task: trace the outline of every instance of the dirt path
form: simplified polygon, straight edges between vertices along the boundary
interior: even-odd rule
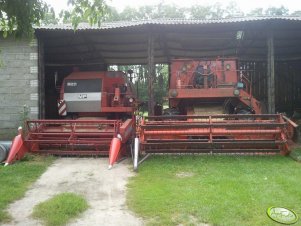
[[[26,193],[24,198],[15,202],[9,206],[8,210],[14,220],[9,224],[5,224],[8,226],[24,226],[43,225],[30,217],[34,206],[39,203],[44,201],[61,192],[73,192],[83,195],[88,201],[90,208],[77,219],[71,221],[68,225],[75,225],[90,226],[100,225],[113,226],[117,225],[130,226],[143,225],[142,220],[134,216],[127,208],[125,202],[125,186],[129,177],[133,175],[126,160],[118,164],[112,170],[107,170],[109,160],[101,158],[94,159],[80,158],[62,158],[55,161],[53,165],[49,167],[47,171],[40,177]]]

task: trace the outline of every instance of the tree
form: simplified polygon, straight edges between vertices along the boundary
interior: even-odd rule
[[[289,14],[289,10],[283,6],[279,7],[270,7],[265,10],[262,8],[256,8],[250,11],[247,15],[250,16],[288,16]],[[295,13],[298,12],[297,10]],[[292,13],[291,15],[293,15]]]
[[[224,12],[224,16],[225,18],[238,17],[243,17],[244,15],[244,14],[240,9],[239,7],[238,9],[237,3],[233,1],[231,1],[225,8]]]
[[[220,19],[225,17],[224,14],[225,10],[221,4],[217,3],[214,3],[216,4],[210,6],[209,11],[209,18],[207,19]]]
[[[53,18],[53,14],[46,3],[42,0],[0,0],[0,27],[3,32],[4,36],[14,33],[18,37],[26,36],[27,38],[33,34],[33,25],[39,25],[44,18],[46,24],[51,21],[55,22],[56,17]],[[107,5],[105,0],[69,0],[67,3],[73,7],[68,13],[64,14],[64,18],[69,18],[75,28],[76,28],[81,21],[84,20],[88,21],[91,25],[94,24],[100,25],[101,22],[106,19],[107,13]]]
[[[170,5],[161,3],[157,5],[150,5],[142,6],[138,8],[127,6],[123,11],[119,13],[113,8],[110,9],[110,16],[107,21],[126,20],[145,20],[149,19],[170,18],[185,18],[186,8],[177,7],[176,5],[172,4]]]
[[[270,7],[265,11],[265,15],[270,16],[285,16],[289,15],[289,10],[283,6],[279,7]]]
[[[80,22],[88,22],[92,25],[96,25],[100,26],[101,22],[105,21],[128,20],[154,19],[163,18],[174,18],[207,19],[214,19],[227,18],[235,16],[242,16],[244,15],[234,2],[230,2],[228,5],[224,6],[219,3],[205,6],[201,5],[195,5],[191,7],[181,7],[171,4],[160,3],[156,5],[148,5],[137,8],[127,7],[120,13],[115,9],[107,5],[105,0],[68,0],[68,4],[72,6],[71,10],[62,12],[61,15],[65,22],[71,22],[75,29]],[[16,36],[31,36],[33,33],[33,25],[45,24],[57,23],[58,19],[55,15],[53,10],[42,0],[0,0],[0,25],[5,37],[9,33],[15,33]],[[265,10],[261,8],[257,8],[250,11],[247,15],[250,16],[284,16],[289,15],[289,10],[283,6],[279,7],[271,7]],[[301,15],[300,11],[295,11],[291,16],[299,16]]]
[[[205,6],[199,5],[195,5],[195,6],[190,7],[188,11],[190,12],[190,16],[188,16],[192,19],[208,19],[212,16],[211,13],[211,6]]]
[[[40,20],[43,19],[44,15],[47,10],[47,5],[41,0],[0,0],[0,9],[1,25],[0,25],[5,37],[9,33],[15,33],[15,35],[19,37],[22,36],[31,36],[33,33],[33,25],[39,24]]]
[[[135,20],[142,19],[144,18],[140,18],[140,16],[137,10],[134,8],[127,6],[122,12],[118,14],[119,19],[117,20]]]
[[[236,3],[231,1],[228,5],[224,6],[219,3],[216,3],[212,5],[202,6],[204,5],[195,5],[189,8],[187,12],[190,16],[188,16],[192,19],[217,19],[228,18],[236,16],[242,16],[244,15],[242,11],[238,8]]]
[[[249,16],[263,16],[264,15],[264,11],[263,8],[256,8],[252,10],[246,15]]]
[[[48,4],[47,11],[45,13],[43,18],[41,22],[42,25],[57,24],[58,24],[59,20],[59,19],[56,15],[54,9],[50,6]]]
[[[301,10],[297,10],[299,11],[295,11],[291,14],[289,15],[294,16],[301,16]]]
[[[109,15],[108,10],[109,12],[109,8],[105,1],[106,0],[92,0],[94,1],[86,0],[68,0],[68,5],[71,5],[73,8],[69,11],[64,11],[62,15],[65,21],[67,20],[71,21],[72,25],[76,29],[79,23],[83,21],[87,21],[91,25],[96,25],[100,26],[101,22],[105,20]]]

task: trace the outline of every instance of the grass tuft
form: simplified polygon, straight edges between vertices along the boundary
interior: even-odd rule
[[[297,147],[299,148],[296,148],[293,150],[292,151],[290,154],[290,157],[299,162],[301,162],[301,147]]]
[[[300,200],[301,194],[301,164],[283,156],[152,156],[140,166],[138,175],[131,178],[128,187],[127,200],[129,208],[146,219],[149,225],[198,225],[204,223],[211,225],[227,225],[231,226],[242,225],[246,226],[267,225],[276,225],[273,221],[267,217],[266,210],[273,205],[293,209],[299,216],[301,212]]]
[[[6,167],[0,166],[0,224],[11,220],[11,216],[6,212],[8,205],[12,202],[23,197],[26,191],[31,184],[46,170],[49,165],[53,162],[54,158],[49,156],[43,156],[27,155],[24,159]]]
[[[33,217],[43,220],[47,226],[56,226],[65,225],[69,220],[74,218],[87,209],[88,207],[87,201],[81,196],[73,193],[62,193],[57,195],[50,199],[35,206],[33,213]]]

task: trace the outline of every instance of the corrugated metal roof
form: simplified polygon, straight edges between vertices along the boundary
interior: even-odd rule
[[[45,60],[48,64],[78,64],[94,62],[102,62],[106,64],[143,64],[147,63],[148,42],[149,32],[149,25],[153,25],[154,31],[154,59],[156,63],[166,63],[173,58],[207,58],[219,56],[228,57],[238,56],[245,59],[265,59],[266,55],[267,33],[272,29],[275,42],[276,53],[278,58],[287,58],[288,56],[292,59],[296,58],[300,59],[301,54],[301,17],[245,17],[241,18],[234,18],[214,20],[159,19],[135,21],[122,21],[107,23],[102,23],[100,27],[83,23],[79,25],[78,30],[83,31],[82,34],[75,35],[72,24],[66,24],[43,26],[36,28],[37,37],[42,40],[44,44]],[[244,37],[241,41],[236,39],[237,30],[244,29]]]
[[[270,20],[274,21],[278,20],[285,21],[301,21],[301,17],[292,17],[286,16],[288,17],[246,17],[232,18],[222,19],[200,20],[174,19],[154,19],[148,20],[130,21],[126,21],[106,22],[102,23],[100,27],[94,25],[92,26],[87,23],[80,23],[77,28],[77,30],[102,30],[131,27],[146,25],[199,25],[212,24],[235,23],[245,22],[262,21],[266,21]],[[59,24],[57,25],[49,25],[41,26],[34,28],[37,30],[73,30],[72,24]]]

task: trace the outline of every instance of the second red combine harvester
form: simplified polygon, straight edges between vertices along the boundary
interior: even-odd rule
[[[127,146],[135,133],[135,120],[134,115],[136,98],[132,84],[123,72],[112,71],[102,72],[78,72],[72,73],[63,80],[60,92],[60,99],[58,102],[58,111],[62,119],[48,120],[30,120],[26,122],[26,133],[24,136],[20,134],[14,139],[10,153],[6,163],[8,164],[17,159],[21,159],[25,152],[40,153],[70,156],[100,156],[109,156],[109,167],[110,169],[119,156],[125,155]]]
[[[148,155],[154,153],[251,153],[271,153],[280,152],[284,154],[289,153],[288,141],[292,138],[293,130],[297,125],[292,122],[281,114],[267,114],[264,105],[252,95],[252,89],[250,81],[244,75],[244,71],[237,69],[237,60],[233,59],[201,60],[196,60],[185,59],[181,60],[173,60],[171,64],[171,72],[169,80],[169,89],[168,93],[169,103],[169,108],[164,111],[163,115],[159,116],[147,117],[143,119],[140,126],[139,137],[135,139],[135,149],[134,168],[137,169],[139,163],[138,154],[144,154]]]

